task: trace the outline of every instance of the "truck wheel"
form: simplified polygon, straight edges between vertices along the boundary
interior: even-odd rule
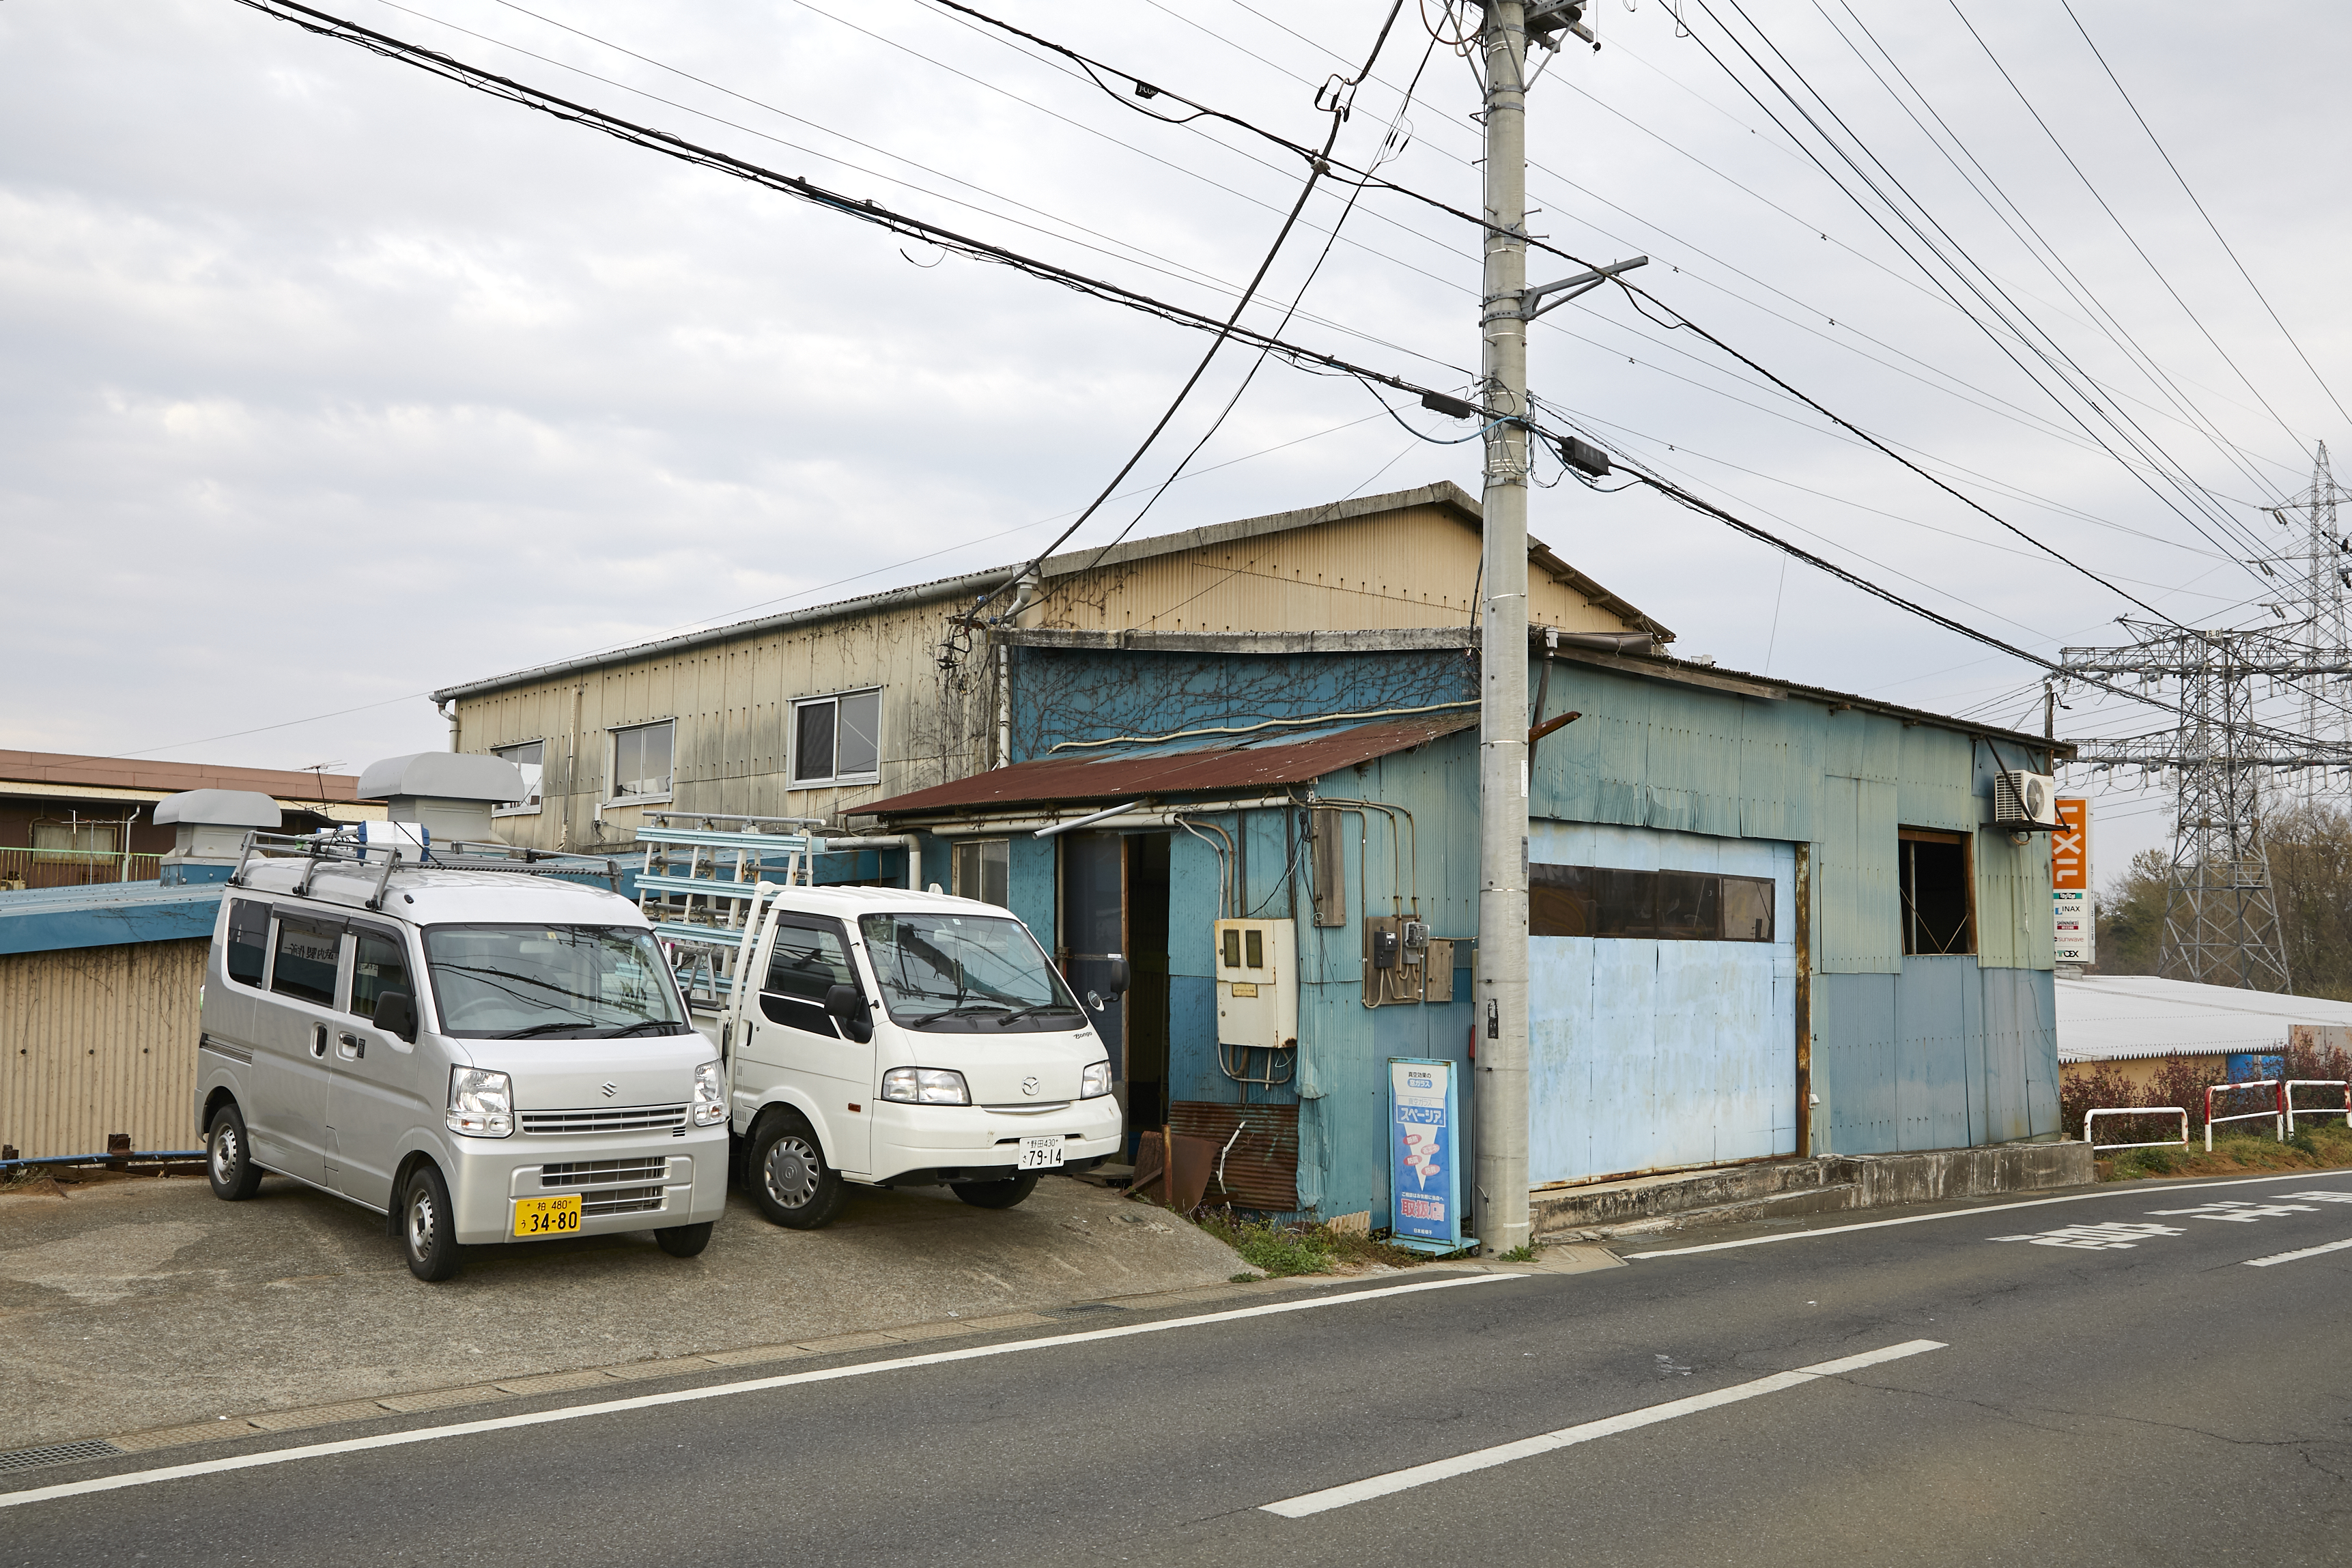
[[[846,1203],[846,1185],[824,1160],[818,1140],[805,1120],[795,1113],[784,1112],[772,1114],[753,1135],[748,1170],[755,1200],[771,1222],[792,1228],[814,1229],[832,1223]]]
[[[264,1172],[253,1163],[246,1125],[235,1103],[225,1103],[214,1114],[207,1134],[207,1172],[211,1188],[216,1197],[229,1201],[243,1201],[255,1196]]]
[[[658,1247],[668,1255],[679,1258],[691,1258],[699,1255],[707,1247],[714,1228],[713,1221],[655,1229],[654,1236]]]
[[[991,1209],[1007,1209],[1021,1204],[1034,1191],[1041,1174],[1033,1170],[1019,1173],[1009,1178],[994,1181],[951,1184],[952,1189],[960,1199],[972,1206]]]
[[[436,1283],[453,1277],[460,1268],[460,1250],[455,1238],[455,1216],[445,1180],[436,1168],[429,1164],[420,1164],[407,1178],[402,1200],[400,1227],[408,1270],[419,1280]]]

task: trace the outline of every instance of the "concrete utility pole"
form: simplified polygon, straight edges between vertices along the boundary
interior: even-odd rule
[[[1475,1073],[1475,1196],[1473,1218],[1487,1256],[1529,1242],[1528,892],[1528,431],[1516,420],[1527,413],[1525,77],[1528,43],[1523,0],[1486,0],[1481,41],[1485,68],[1485,216],[1488,223],[1482,295],[1483,380],[1478,401],[1494,423],[1485,437],[1484,511],[1478,992]]]

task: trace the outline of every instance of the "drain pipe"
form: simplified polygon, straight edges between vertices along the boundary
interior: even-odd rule
[[[441,717],[445,719],[448,727],[448,750],[453,753],[459,751],[459,716],[451,709],[447,701],[436,700],[435,706]]]
[[[908,833],[890,835],[874,835],[848,838],[824,837],[825,852],[873,850],[903,849],[906,855],[906,885],[908,891],[920,891],[922,887],[920,846],[918,834]]]
[[[1009,647],[1000,637],[996,643],[996,695],[994,768],[1008,766],[1011,747],[1012,712]],[[1014,600],[995,623],[999,627],[1016,625],[1019,615],[1030,605],[1040,579],[1033,572],[1020,578]]]

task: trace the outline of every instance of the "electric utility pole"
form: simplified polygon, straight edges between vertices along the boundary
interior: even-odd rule
[[[1480,402],[1489,423],[1484,442],[1479,944],[1475,1056],[1475,1221],[1486,1253],[1492,1256],[1529,1243],[1528,1111],[1528,431],[1521,421],[1527,412],[1525,71],[1528,48],[1523,0],[1486,0],[1481,39],[1485,80],[1484,215],[1487,224],[1481,311],[1483,346]]]

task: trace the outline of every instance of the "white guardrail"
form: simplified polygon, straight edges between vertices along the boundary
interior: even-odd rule
[[[2264,1087],[2280,1090],[2280,1080],[2258,1080],[2211,1085],[2206,1091],[2205,1140],[2207,1152],[2212,1152],[2213,1128],[2217,1123],[2269,1118],[2274,1120],[2274,1140],[2284,1142],[2286,1120],[2284,1092],[2274,1096],[2273,1106],[2267,1110],[2233,1113],[2217,1118],[2213,1113],[2213,1099],[2216,1092],[2227,1092]]]
[[[2190,1141],[2188,1111],[2176,1106],[2094,1108],[2085,1113],[2084,1137],[2095,1153],[2104,1149],[2118,1149],[2178,1145],[2186,1149]],[[2180,1136],[2176,1140],[2158,1140],[2147,1142],[2097,1145],[2094,1137],[2094,1123],[2097,1116],[2137,1116],[2176,1114],[2181,1118]]]
[[[2285,1082],[2282,1089],[2286,1135],[2294,1135],[2295,1116],[2345,1115],[2348,1125],[2352,1125],[2352,1084],[2345,1081],[2297,1080]],[[2293,1102],[2293,1091],[2299,1087],[2333,1087],[2345,1091],[2343,1104],[2320,1107],[2308,1106],[2297,1107]]]

